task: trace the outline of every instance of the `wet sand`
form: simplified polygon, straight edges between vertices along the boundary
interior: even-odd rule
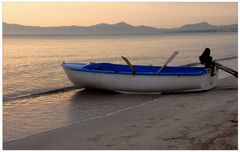
[[[233,77],[229,77],[221,80],[216,88],[210,91],[202,92],[194,92],[170,94],[164,94],[151,102],[132,108],[128,108],[120,112],[103,117],[83,122],[81,122],[65,127],[56,129],[30,136],[17,140],[3,143],[3,148],[6,149],[89,149],[175,149],[237,149],[237,123],[238,125],[237,112],[237,79]]]

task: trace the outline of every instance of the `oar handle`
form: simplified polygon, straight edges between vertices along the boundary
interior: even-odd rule
[[[127,64],[130,68],[132,72],[132,73],[135,77],[136,74],[136,71],[134,67],[126,57],[121,56],[123,59]]]

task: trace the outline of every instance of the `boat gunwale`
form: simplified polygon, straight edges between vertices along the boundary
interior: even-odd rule
[[[118,72],[112,71],[100,70],[96,70],[90,69],[92,70],[86,69],[83,68],[91,64],[81,63],[62,63],[61,65],[64,69],[68,69],[68,70],[84,72],[91,73],[108,74],[126,75],[133,75],[132,72],[126,72],[122,71]],[[166,72],[162,73],[145,72],[138,72],[134,75],[139,75],[156,76],[199,76],[207,74],[207,69],[201,68],[205,70],[198,71],[200,72],[195,72],[177,73]],[[66,66],[67,64],[72,65],[70,64],[77,65],[81,65],[82,67],[80,69],[72,68],[68,66]],[[183,67],[190,67],[188,66],[180,66]],[[170,67],[174,67],[172,66],[167,66]],[[195,68],[197,67],[192,67]],[[138,66],[137,64],[136,66]],[[200,67],[199,68],[200,70]]]

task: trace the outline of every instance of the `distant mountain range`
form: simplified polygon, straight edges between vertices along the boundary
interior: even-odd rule
[[[161,28],[150,27],[141,25],[142,26],[133,26],[128,24],[124,22],[122,22],[115,24],[108,24],[104,23],[90,26],[55,26],[49,27],[31,26],[27,26],[15,24],[10,24],[3,22],[3,34],[6,35],[18,35],[22,34],[27,35],[46,35],[44,34],[52,35],[50,34],[59,35],[65,34],[68,35],[128,35],[126,34],[133,35],[155,35],[169,33],[175,33],[208,32],[237,32],[238,30],[238,24],[226,25],[223,26],[211,25],[206,22],[203,22],[195,24],[190,24],[184,25],[178,28],[165,29]]]

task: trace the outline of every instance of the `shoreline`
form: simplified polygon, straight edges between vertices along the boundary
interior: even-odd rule
[[[190,92],[171,94],[165,94],[151,102],[147,103],[142,106],[127,109],[120,112],[83,122],[76,123],[69,126],[60,128],[29,136],[21,139],[3,143],[3,149],[90,149],[176,149],[237,149],[237,122],[237,109],[237,79],[233,77],[228,77],[221,80],[217,87],[212,90],[204,92]]]

